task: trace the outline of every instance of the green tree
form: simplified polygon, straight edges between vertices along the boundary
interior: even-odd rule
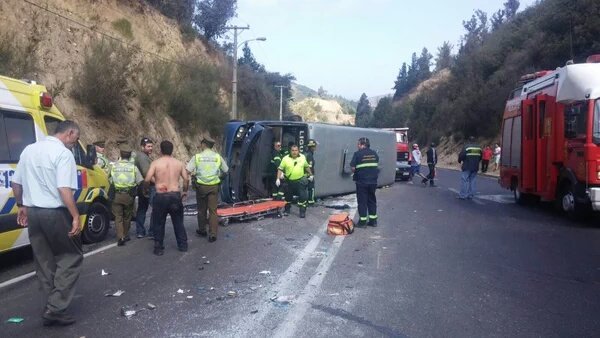
[[[326,98],[327,96],[327,91],[321,86],[320,86],[317,91],[318,96],[321,98]]]
[[[366,94],[363,93],[360,98],[356,109],[355,126],[360,127],[367,127],[369,124],[371,118],[371,114],[372,110]]]
[[[391,127],[393,126],[389,123],[393,120],[393,116],[392,98],[387,96],[380,99],[373,113],[373,118],[368,126],[373,127],[382,128],[387,127]]]
[[[399,99],[400,98],[409,91],[408,82],[408,68],[406,62],[404,62],[401,67],[393,88],[395,91],[393,98],[395,99]]]
[[[249,67],[252,71],[262,73],[266,72],[264,65],[260,64],[255,58],[250,48],[247,43],[245,43],[243,49],[243,55],[242,57],[238,59],[238,65],[243,66],[241,65],[245,65]]]
[[[182,25],[187,25],[191,24],[197,0],[179,0],[175,1],[171,0],[146,0],[149,4],[156,8],[164,15],[168,17],[172,18],[176,20]]]
[[[453,59],[452,52],[453,46],[447,40],[441,45],[443,46],[438,47],[438,51],[436,59],[436,63],[435,70],[439,71],[446,68],[450,68],[453,64]]]
[[[430,78],[431,76],[431,72],[430,67],[433,56],[429,53],[428,49],[424,47],[422,50],[420,57],[418,59],[418,74],[417,79],[418,83],[417,84]]]
[[[200,32],[208,40],[212,40],[221,37],[226,31],[226,25],[229,20],[236,16],[237,0],[201,0],[197,2],[196,10],[196,14],[193,19],[194,24]]]
[[[512,20],[515,16],[520,6],[520,1],[518,0],[508,0],[503,4],[504,6],[504,12],[507,20]]]

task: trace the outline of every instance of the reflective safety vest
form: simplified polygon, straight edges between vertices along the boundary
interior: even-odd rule
[[[105,155],[103,154],[98,153],[97,156],[97,164],[104,172],[108,174],[109,166],[109,162]]]
[[[110,174],[115,188],[123,190],[132,188],[136,186],[136,168],[134,164],[126,160],[120,160],[112,166]]]
[[[207,150],[195,155],[195,169],[196,183],[204,185],[216,185],[220,183],[220,178],[219,178],[221,163],[221,156],[217,153],[211,150]]]
[[[295,158],[292,158],[291,155],[286,155],[282,160],[280,165],[278,169],[282,171],[287,179],[293,181],[301,179],[305,174],[305,168],[309,168],[309,165],[307,161],[305,156],[299,153],[299,156]]]

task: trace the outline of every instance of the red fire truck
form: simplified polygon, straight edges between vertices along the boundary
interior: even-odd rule
[[[500,185],[513,191],[515,199],[518,203],[538,199],[545,201],[552,201],[569,216],[582,216],[589,210],[600,210],[600,55],[595,55],[588,58],[587,63],[577,64],[569,63],[552,71],[543,71],[523,76],[519,87],[512,92],[506,104],[502,126],[502,142],[500,162]]]
[[[396,134],[396,180],[408,180],[410,176],[410,164],[411,158],[409,150],[408,141],[408,132],[409,128],[405,127],[401,128],[384,128],[382,129],[394,131]]]

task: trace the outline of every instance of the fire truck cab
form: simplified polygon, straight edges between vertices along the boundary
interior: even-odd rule
[[[514,90],[506,103],[502,126],[502,142],[500,162],[500,185],[514,192],[515,200],[519,203],[534,199],[555,202],[556,206],[571,216],[582,216],[589,210],[600,211],[600,62],[600,55],[590,57],[585,64],[568,64],[553,71],[543,71],[523,76],[519,87]]]
[[[410,163],[411,159],[408,142],[408,132],[409,128],[405,127],[400,128],[382,128],[386,130],[394,131],[396,135],[396,163],[395,180],[408,180],[410,176],[410,172],[411,168]]]

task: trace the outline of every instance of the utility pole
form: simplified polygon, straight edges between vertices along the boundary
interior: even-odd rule
[[[238,43],[237,43],[239,31],[247,30],[251,27],[248,25],[244,27],[236,26],[228,26],[224,28],[234,31],[234,35],[233,68],[232,93],[232,104],[231,119],[237,119],[237,76],[238,60],[237,55]]]
[[[283,92],[283,88],[288,88],[287,86],[277,85],[279,86],[275,86],[275,87],[280,89],[280,108],[279,117],[279,121],[282,121],[282,109],[283,107],[282,102],[283,104],[282,96]]]

